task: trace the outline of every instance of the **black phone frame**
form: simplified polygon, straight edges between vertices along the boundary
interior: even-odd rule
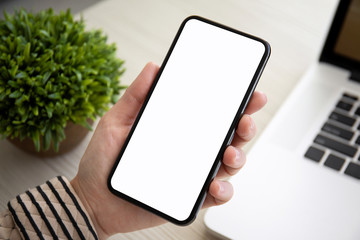
[[[115,163],[110,172],[107,183],[109,189],[112,193],[133,204],[151,212],[177,225],[185,226],[194,221],[205,199],[211,182],[215,177],[220,166],[223,154],[226,148],[231,142],[233,136],[237,126],[255,89],[261,75],[270,56],[271,50],[269,43],[259,38],[210,20],[199,16],[194,15],[186,18],[182,23],[172,43],[160,68],[149,91],[143,104],[127,137]],[[257,69],[241,103],[232,123],[225,138],[217,156],[199,194],[197,199],[191,212],[187,219],[183,220],[178,220],[131,197],[114,189],[111,185],[111,179],[129,142],[131,137],[154,90],[161,75],[182,32],[187,22],[193,19],[195,19],[206,23],[229,31],[257,41],[263,44],[265,48],[265,50]]]

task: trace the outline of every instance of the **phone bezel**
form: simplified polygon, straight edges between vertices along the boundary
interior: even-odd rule
[[[222,156],[226,148],[231,142],[235,130],[242,116],[261,75],[270,55],[270,47],[269,43],[257,37],[251,35],[226,26],[202,17],[194,15],[195,16],[190,16],[185,19],[180,26],[162,64],[146,97],[143,105],[140,110],[119,154],[115,163],[109,175],[107,184],[110,191],[114,194],[124,199],[165,219],[177,225],[187,225],[194,221],[204,201],[211,182],[216,175],[221,163]],[[257,41],[263,44],[265,49],[264,53],[255,73],[253,78],[250,83],[245,95],[240,105],[232,123],[209,173],[207,177],[191,212],[187,219],[181,220],[176,219],[133,198],[114,189],[111,184],[111,180],[115,171],[126,148],[148,102],[167,63],[176,44],[187,22],[193,19],[198,20],[206,23],[232,32]]]

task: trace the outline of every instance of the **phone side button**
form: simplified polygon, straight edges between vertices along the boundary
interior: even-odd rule
[[[212,181],[216,176],[218,171],[222,163],[222,161],[219,161],[216,168],[212,177]]]
[[[227,145],[228,147],[231,143],[234,137],[235,131],[235,129],[233,129],[233,130],[230,137],[228,143],[227,141]]]

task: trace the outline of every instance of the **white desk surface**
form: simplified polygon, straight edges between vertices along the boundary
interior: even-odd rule
[[[119,57],[125,60],[127,70],[122,79],[123,83],[130,84],[147,62],[152,60],[160,65],[182,20],[189,15],[199,15],[260,37],[266,40],[271,44],[272,52],[269,62],[264,72],[257,89],[266,93],[268,97],[268,103],[266,107],[254,116],[258,129],[259,135],[271,119],[308,67],[316,61],[319,53],[336,5],[336,0],[215,0],[152,0],[146,1],[136,0],[128,1],[106,0],[85,10],[82,14],[89,29],[100,28],[109,36],[109,42],[115,42],[118,48],[117,53]],[[30,188],[40,184],[46,180],[58,175],[63,175],[71,179],[76,173],[79,161],[92,135],[88,134],[87,138],[72,152],[55,158],[41,159],[21,152],[6,140],[0,140],[0,211],[5,210],[8,200]],[[203,221],[203,210],[194,223],[186,227],[180,227],[170,224],[166,224],[159,227],[131,233],[114,235],[111,239],[217,239],[206,230]],[[247,151],[251,144],[245,147]]]

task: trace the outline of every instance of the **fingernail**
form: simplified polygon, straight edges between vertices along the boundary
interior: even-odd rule
[[[224,188],[222,184],[220,182],[219,185],[219,194],[220,194],[224,192]]]
[[[255,124],[251,117],[248,115],[243,116],[247,118],[247,119],[245,120],[250,121],[250,127],[247,122],[246,124],[248,128],[244,128],[243,130],[239,132],[239,136],[243,138],[247,138],[250,132],[255,128]]]
[[[253,133],[255,130],[255,123],[251,117],[248,117],[248,121],[250,121],[250,125],[249,125],[247,130],[239,134],[239,136],[245,139],[251,138]]]
[[[241,157],[241,152],[237,149],[234,147],[235,153],[236,153],[235,157],[235,161],[238,163],[240,163]]]
[[[255,123],[253,119],[251,117],[250,120],[251,120],[250,127],[252,131],[255,127]]]

